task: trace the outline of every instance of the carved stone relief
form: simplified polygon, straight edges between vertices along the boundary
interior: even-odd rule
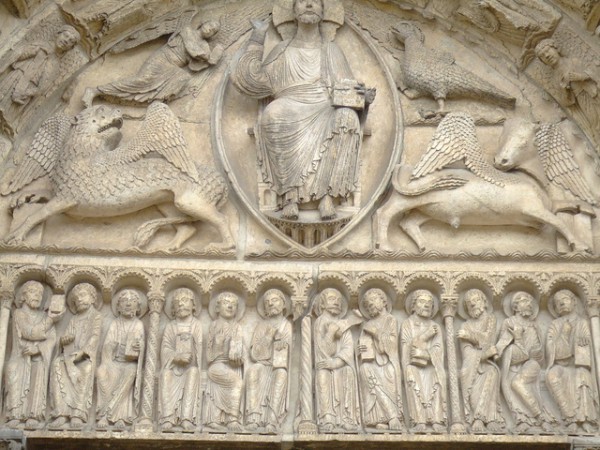
[[[355,362],[354,345],[351,332],[351,327],[358,324],[362,321],[362,317],[352,312],[346,317],[348,306],[347,301],[339,291],[333,288],[329,288],[322,291],[316,299],[315,312],[318,316],[315,321],[313,334],[315,367],[315,385],[317,420],[319,431],[324,433],[354,431],[358,430],[360,415],[359,410],[358,389]]]
[[[260,299],[257,307],[264,321],[259,323],[254,330],[249,348],[249,358],[254,364],[250,366],[246,373],[246,392],[245,399],[246,429],[253,431],[262,428],[267,432],[272,433],[279,432],[288,410],[288,389],[290,374],[290,358],[292,347],[292,325],[286,317],[290,312],[291,306],[284,293],[277,289],[269,289]]]
[[[223,292],[211,301],[211,316],[214,320],[209,329],[206,353],[208,365],[207,375],[208,379],[204,404],[205,410],[204,418],[207,427],[214,430],[219,430],[226,427],[231,431],[242,431],[242,399],[244,383],[244,366],[246,358],[246,351],[243,340],[241,326],[237,323],[244,313],[244,305],[239,297],[235,293],[229,292]]]
[[[478,289],[471,289],[464,294],[461,311],[466,315],[466,321],[458,332],[456,337],[460,340],[463,359],[463,365],[460,374],[466,420],[470,424],[472,433],[499,433],[505,431],[505,422],[501,412],[500,399],[500,391],[501,373],[496,361],[498,357],[498,351],[496,347],[497,321],[490,304],[484,292]]]
[[[544,358],[542,331],[535,321],[539,311],[539,306],[532,295],[523,291],[517,291],[505,300],[506,313],[509,317],[503,322],[496,348],[501,359],[502,375],[502,389],[508,405],[514,416],[516,426],[515,430],[519,433],[533,433],[542,430],[550,432],[556,420],[545,407],[540,396],[539,378]]]
[[[80,283],[71,290],[67,300],[74,316],[70,321],[65,332],[59,339],[59,351],[52,364],[50,375],[50,400],[52,407],[51,415],[53,419],[47,427],[54,429],[60,429],[67,426],[72,429],[80,429],[89,421],[89,412],[92,405],[92,397],[94,377],[97,363],[97,353],[102,325],[102,315],[95,309],[98,302],[98,294],[96,288],[88,283]]]
[[[390,299],[382,289],[373,288],[365,292],[360,303],[362,313],[367,320],[361,325],[361,333],[357,348],[359,356],[359,376],[363,410],[363,423],[365,427],[373,427],[377,429],[387,429],[398,432],[405,431],[402,401],[402,372],[398,355],[399,341],[399,329],[397,321],[391,314],[392,305]]]
[[[407,311],[411,316],[401,325],[400,348],[405,381],[410,430],[415,433],[422,433],[430,429],[437,434],[447,431],[447,423],[446,400],[447,396],[446,375],[444,367],[444,349],[442,331],[441,327],[432,320],[438,309],[434,296],[428,290],[417,290],[408,297],[406,305]]]
[[[306,412],[306,418],[317,424],[319,433],[427,433],[445,434],[459,425],[463,411],[469,433],[504,434],[509,426],[518,435],[536,433],[594,436],[598,417],[595,353],[591,345],[598,332],[597,297],[580,294],[600,287],[599,273],[576,273],[427,271],[324,272],[319,283],[328,286],[314,296],[312,339],[294,342],[293,329],[305,321],[289,322],[290,300],[301,293],[302,275],[282,284],[283,277],[268,280],[268,273],[189,271],[70,267],[38,268],[0,265],[2,286],[17,286],[12,345],[7,365],[3,424],[24,429],[119,431],[143,425],[145,414],[142,405],[148,383],[158,383],[157,396],[150,401],[151,429],[176,437],[180,433],[282,433],[289,428],[289,404],[308,382],[315,387],[310,393],[315,408]],[[159,340],[152,339],[153,319],[144,324],[148,300],[160,295],[164,301],[149,307],[164,326]],[[30,377],[16,378],[17,371],[26,369],[28,347],[40,347],[39,358],[30,358]],[[456,304],[461,322],[456,333],[447,324],[450,304]],[[151,346],[160,351],[159,369],[148,379],[151,352]],[[453,377],[461,382],[463,403],[451,400]],[[457,364],[453,363],[447,341],[456,339],[461,347]],[[55,295],[37,281],[18,281],[44,273]],[[308,345],[315,362],[292,357]],[[293,369],[315,364],[309,380]],[[438,298],[442,299],[444,326],[437,322]],[[498,338],[496,317],[504,317]],[[54,361],[42,357],[55,348]],[[583,314],[583,299],[592,322]],[[290,388],[298,380],[300,391]],[[542,306],[536,298],[548,299]],[[38,301],[47,298],[44,308]]]
[[[47,388],[52,352],[56,339],[56,334],[54,323],[58,316],[51,317],[51,313],[47,313],[43,310],[44,294],[44,286],[36,281],[28,281],[23,285],[17,298],[18,308],[15,312],[12,324],[12,335],[13,349],[6,366],[6,388],[5,409],[9,427],[25,427],[31,430],[39,427],[46,417]]]
[[[199,320],[195,317],[199,312],[194,292],[188,288],[178,288],[172,294],[171,305],[171,313],[173,317],[163,333],[161,347],[161,364],[160,387],[159,391],[160,405],[159,421],[163,431],[171,431],[178,427],[185,432],[193,431],[200,422],[201,414],[201,375],[200,371],[202,360],[203,343],[202,336],[202,326]]]
[[[555,293],[552,298],[549,307],[555,318],[550,325],[546,337],[546,356],[548,360],[548,368],[546,376],[546,382],[553,399],[559,407],[562,419],[569,433],[593,433],[597,426],[598,420],[598,397],[596,393],[596,387],[591,370],[592,366],[592,348],[591,334],[588,321],[579,316],[579,299],[572,291],[564,289]]]
[[[5,0],[0,11],[0,438],[36,448],[70,447],[90,437],[90,449],[119,440],[127,447],[140,438],[145,446],[161,441],[177,447],[268,445],[307,448],[370,444],[442,446],[454,443],[558,448],[599,445],[600,297],[598,200],[600,196],[599,9],[590,2],[553,0],[404,1],[321,0],[101,0]]]
[[[97,411],[96,416],[98,429],[105,429],[110,426],[117,430],[121,430],[132,424],[138,416],[141,394],[143,358],[145,343],[145,332],[143,324],[137,316],[141,314],[143,309],[143,300],[141,294],[133,289],[125,289],[118,293],[113,301],[116,318],[111,322],[102,346],[100,363],[96,371],[97,403]]]

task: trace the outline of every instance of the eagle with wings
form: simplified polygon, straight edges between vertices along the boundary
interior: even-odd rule
[[[223,177],[213,168],[195,163],[190,156],[179,121],[167,105],[156,101],[148,107],[144,122],[135,137],[128,142],[120,144],[123,119],[120,110],[105,105],[88,108],[72,119],[64,115],[56,115],[45,121],[38,130],[11,178],[3,182],[0,192],[3,196],[14,195],[12,205],[17,208],[23,201],[40,200],[41,196],[27,194],[26,187],[43,176],[49,176],[53,193],[46,203],[20,223],[12,223],[6,242],[15,245],[23,241],[32,229],[54,215],[63,213],[77,217],[110,217],[132,213],[155,205],[164,217],[148,221],[139,227],[134,238],[135,246],[146,245],[160,228],[169,225],[177,225],[175,236],[168,246],[169,250],[178,250],[197,230],[191,222],[202,221],[215,227],[223,240],[220,244],[210,244],[210,248],[228,250],[235,248],[227,219],[219,210],[227,201],[227,186]]]

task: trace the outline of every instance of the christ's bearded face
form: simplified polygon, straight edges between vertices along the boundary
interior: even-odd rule
[[[294,0],[294,13],[297,21],[303,23],[310,24],[319,23],[323,18],[323,6],[321,0]]]

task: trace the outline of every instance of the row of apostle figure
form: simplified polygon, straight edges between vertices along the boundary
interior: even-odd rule
[[[447,378],[443,329],[434,319],[438,303],[430,290],[418,289],[406,297],[407,318],[399,325],[389,297],[382,289],[371,288],[360,297],[360,310],[346,314],[347,301],[337,289],[326,288],[314,300],[313,347],[316,422],[321,433],[352,432],[362,428],[404,432],[406,412],[410,433],[447,432]],[[139,316],[143,296],[133,288],[120,290],[113,301],[116,317],[110,323],[100,348],[104,317],[94,306],[99,298],[96,288],[87,282],[76,285],[66,297],[73,314],[60,337],[55,326],[63,315],[43,310],[44,285],[30,280],[22,286],[12,321],[12,350],[5,370],[5,414],[8,427],[40,428],[48,420],[48,429],[82,429],[89,420],[96,388],[96,429],[123,429],[139,419],[146,334]],[[511,294],[508,311],[498,334],[496,317],[484,292],[473,288],[463,295],[464,321],[457,334],[463,362],[459,372],[466,419],[473,433],[505,433],[506,425],[500,399],[503,394],[517,433],[553,432],[562,423],[570,434],[592,434],[598,425],[598,396],[593,372],[592,341],[588,321],[577,313],[578,297],[569,289],[554,293],[548,307],[555,317],[544,336],[536,319],[539,307],[534,297],[522,290]],[[181,287],[172,292],[166,305],[172,318],[165,326],[160,347],[157,417],[161,431],[224,431],[279,432],[287,414],[292,334],[288,299],[280,289],[269,289],[259,299],[257,307],[260,317],[247,343],[240,320],[244,312],[243,301],[233,292],[222,292],[209,303],[210,323],[205,343],[201,321],[196,316],[196,299],[193,290]],[[556,405],[550,409],[541,393],[544,368],[546,389]],[[203,381],[202,360],[206,360],[206,385]]]
[[[433,320],[438,305],[434,296],[429,290],[420,289],[413,292],[405,299],[409,317],[400,324],[391,312],[391,301],[383,289],[369,289],[360,299],[360,310],[346,314],[347,302],[338,290],[329,287],[318,295],[315,306],[317,315],[313,329],[317,423],[321,432],[356,431],[361,425],[366,428],[405,432],[404,412],[408,417],[409,431],[415,433],[447,433],[447,382],[442,327]],[[577,313],[578,298],[571,290],[560,290],[553,295],[548,307],[555,317],[544,336],[536,319],[539,307],[534,297],[523,290],[513,293],[508,303],[509,309],[498,334],[496,317],[484,292],[473,288],[463,295],[465,321],[456,335],[461,348],[462,364],[458,374],[460,381],[466,420],[472,433],[503,433],[507,431],[501,404],[501,392],[512,415],[515,433],[559,433],[561,421],[569,434],[594,434],[598,426],[598,396],[595,378],[592,373],[593,359],[592,341],[588,321]],[[541,394],[541,380],[545,361],[545,385],[560,414],[560,420],[554,415]],[[351,327],[360,324],[358,341],[354,342]],[[403,390],[406,403],[403,407]]]
[[[48,418],[48,429],[81,429],[88,423],[93,403],[93,390],[96,386],[96,428],[120,430],[130,425],[139,417],[146,337],[143,323],[138,316],[142,305],[142,295],[135,289],[122,289],[114,300],[116,315],[108,327],[103,343],[99,349],[103,316],[94,306],[98,298],[97,288],[87,283],[77,284],[66,298],[74,314],[61,337],[57,338],[56,324],[62,315],[43,310],[44,286],[36,281],[28,281],[22,286],[12,323],[12,350],[6,366],[5,391],[5,414],[8,427],[33,429],[42,427]],[[173,317],[164,329],[160,353],[158,419],[162,431],[197,431],[202,421],[207,429],[240,431],[244,428],[274,433],[278,430],[287,413],[289,360],[293,328],[287,314],[289,307],[285,295],[278,289],[268,290],[260,299],[258,308],[264,318],[255,328],[249,348],[246,348],[239,319],[243,313],[239,297],[232,292],[221,292],[210,305],[211,321],[205,347],[201,322],[195,315],[196,301],[194,291],[181,287],[172,293],[170,304]],[[206,386],[203,393],[201,385],[203,350],[208,364]]]

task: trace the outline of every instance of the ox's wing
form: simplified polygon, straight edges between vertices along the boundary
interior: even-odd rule
[[[475,132],[475,127],[473,119],[469,115],[462,113],[448,113],[441,121],[426,151],[417,164],[412,173],[412,178],[418,178],[439,170],[455,162],[465,159],[469,153],[481,153]]]
[[[162,156],[173,165],[193,178],[198,179],[197,167],[189,156],[186,142],[178,119],[169,107],[163,103],[155,102],[148,107],[144,122],[134,138],[111,152],[107,156],[107,161],[111,164],[119,164],[132,162],[140,159],[148,153],[154,152]]]
[[[568,191],[576,197],[592,205],[596,205],[597,202],[583,178],[579,167],[575,159],[572,151],[564,136],[555,124],[546,123],[542,125],[536,135],[536,143],[541,160],[546,174],[550,182]]]
[[[0,189],[0,194],[5,196],[18,191],[44,175],[50,174],[54,167],[60,151],[69,132],[71,125],[71,120],[65,115],[59,114],[44,121],[34,136],[33,140],[21,160],[11,178],[3,183]]]
[[[465,113],[454,112],[447,115],[440,123],[426,151],[413,171],[412,178],[418,178],[444,168],[455,162],[462,160],[467,168],[474,174],[491,183],[503,186],[503,175],[493,168],[493,166],[484,159],[482,150],[476,134],[475,123],[472,117]]]

